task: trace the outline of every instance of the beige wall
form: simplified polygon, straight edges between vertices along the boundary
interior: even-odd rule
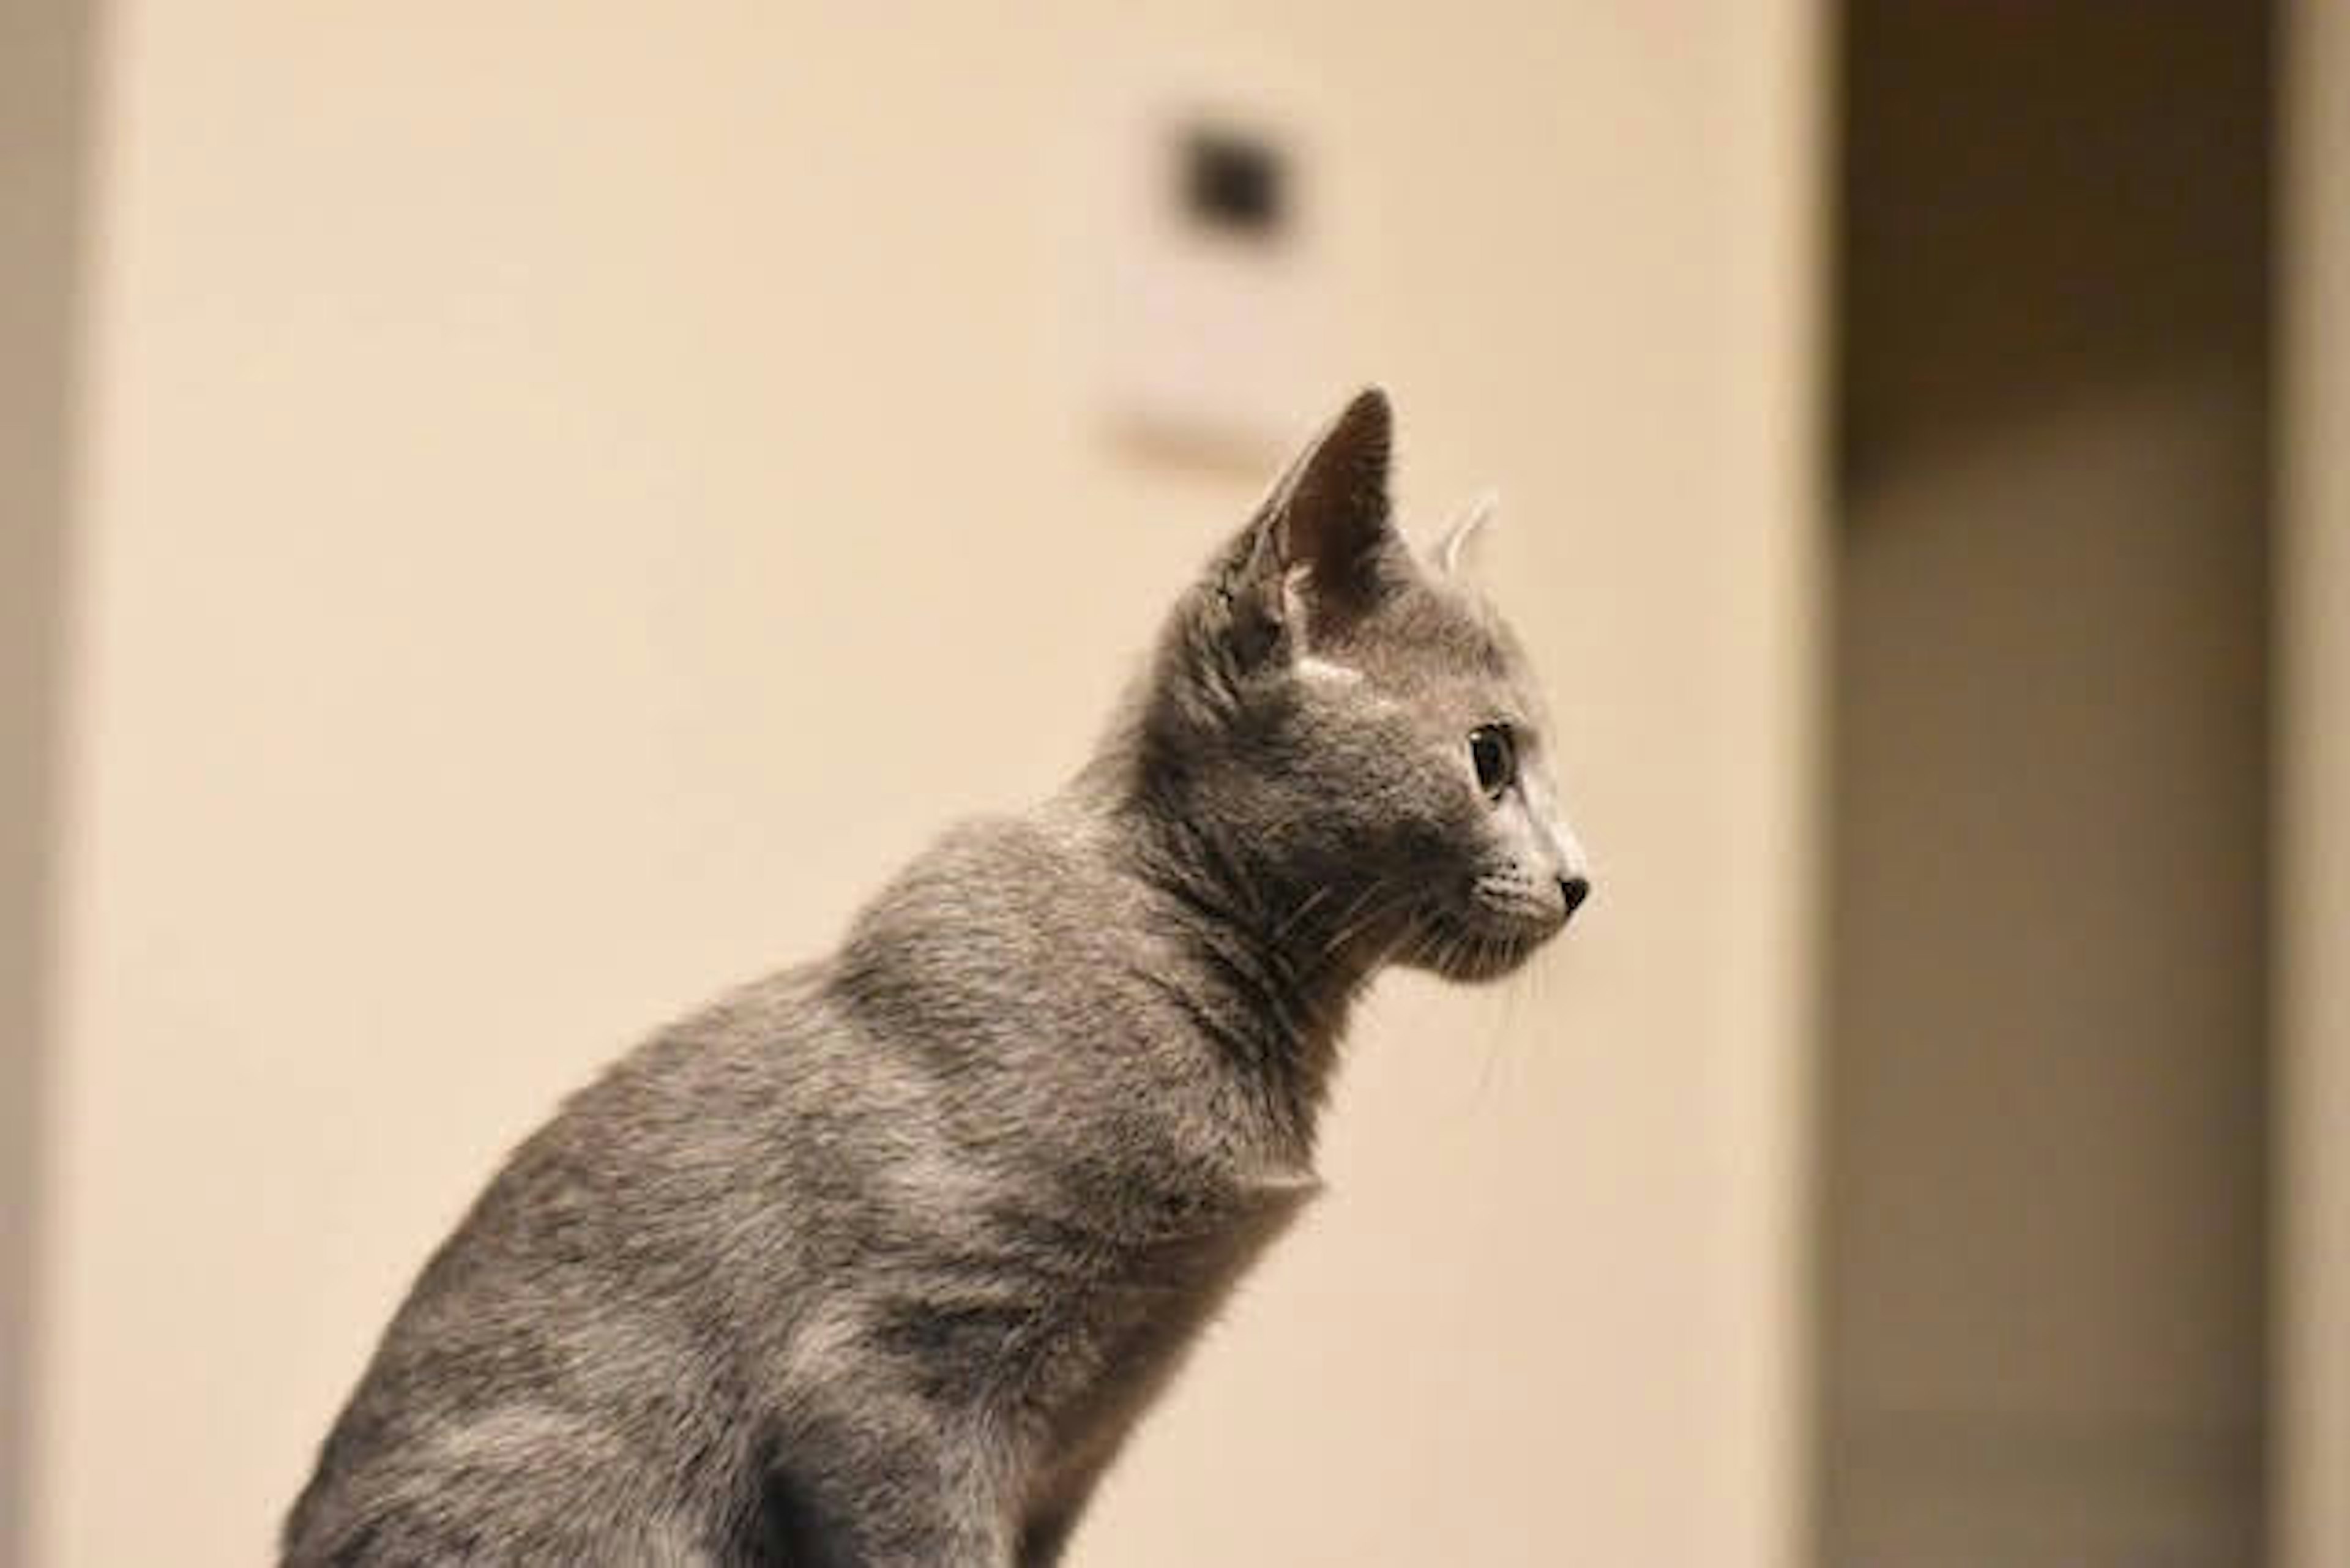
[[[2277,1360],[2278,1561],[2287,1568],[2324,1568],[2350,1560],[2350,12],[2323,0],[2300,0],[2288,7],[2286,164],[2283,202],[2284,491],[2277,580],[2282,733],[2278,903],[2280,1063]]]
[[[1401,403],[1406,504],[1428,513],[1496,482],[1510,498],[1494,573],[1551,684],[1601,894],[1557,963],[1513,1000],[1393,984],[1357,1044],[1326,1146],[1334,1195],[1251,1285],[1114,1481],[1075,1553],[1092,1563],[1780,1564],[1795,1539],[1796,1030],[1802,1002],[1812,20],[1803,0],[1527,6],[1179,6],[1162,22],[973,6],[785,14],[751,5],[338,8],[241,0],[202,8],[127,4],[110,27],[74,689],[36,1522],[41,1564],[253,1562],[398,1293],[504,1148],[633,1034],[740,976],[825,944],[860,896],[950,814],[1036,794],[1078,757],[1156,613],[1259,478],[1151,466],[1103,441],[1085,409],[1068,152],[1094,132],[1101,80],[1180,57],[1211,75],[1309,84],[1343,348],[1329,387],[1376,375]]]

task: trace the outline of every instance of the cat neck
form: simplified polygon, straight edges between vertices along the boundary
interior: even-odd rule
[[[1087,814],[1117,871],[1133,882],[1156,912],[1152,924],[1167,940],[1152,949],[1151,988],[1169,999],[1273,1112],[1298,1153],[1308,1154],[1353,1004],[1394,945],[1399,909],[1378,885],[1316,876],[1272,863],[1256,848],[1132,763],[1112,754],[1087,770],[1060,805]]]

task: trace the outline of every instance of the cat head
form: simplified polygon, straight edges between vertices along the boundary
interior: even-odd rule
[[[1143,717],[1144,743],[1165,802],[1282,928],[1325,945],[1373,943],[1378,956],[1470,981],[1507,973],[1560,929],[1590,891],[1581,851],[1562,818],[1549,764],[1555,740],[1516,639],[1461,572],[1463,556],[1487,509],[1480,507],[1423,559],[1396,528],[1388,498],[1392,415],[1383,392],[1362,391],[1296,460],[1177,608],[1153,670]]]

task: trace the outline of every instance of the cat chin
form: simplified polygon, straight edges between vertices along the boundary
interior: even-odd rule
[[[1423,919],[1416,939],[1398,958],[1397,962],[1460,983],[1484,983],[1503,979],[1516,971],[1555,934],[1556,928],[1532,929],[1454,919]]]

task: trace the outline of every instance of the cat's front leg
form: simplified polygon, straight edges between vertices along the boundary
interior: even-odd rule
[[[1123,1431],[1097,1434],[1093,1443],[1050,1471],[1037,1497],[1029,1504],[1021,1526],[1015,1554],[1016,1568],[1056,1568],[1100,1479],[1118,1449]]]
[[[1033,1514],[1022,1529],[1015,1559],[1016,1568],[1055,1568],[1064,1556],[1082,1509],[1081,1504],[1050,1509]]]
[[[1006,1468],[983,1427],[870,1406],[852,1416],[845,1410],[816,1422],[805,1422],[766,1476],[764,1506],[769,1557],[795,1568],[1018,1568],[1017,1534],[1003,1479]]]

